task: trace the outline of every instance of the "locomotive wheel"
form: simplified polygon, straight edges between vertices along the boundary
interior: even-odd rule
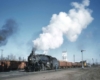
[[[55,69],[53,65],[53,63],[51,63],[51,70],[54,70]]]
[[[32,71],[30,66],[29,66],[25,68],[26,73],[27,72],[31,72]]]
[[[45,68],[44,64],[41,64],[41,66],[40,70],[45,70]]]
[[[29,66],[28,68],[28,72],[31,72],[31,68]]]

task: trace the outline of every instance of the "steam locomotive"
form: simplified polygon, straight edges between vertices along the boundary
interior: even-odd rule
[[[35,71],[46,70],[50,70],[53,69],[51,70],[59,68],[59,61],[54,57],[48,55],[40,54],[35,54],[35,52],[33,49],[31,53],[28,57],[28,60],[27,65],[25,69],[26,71],[30,72],[31,71]]]

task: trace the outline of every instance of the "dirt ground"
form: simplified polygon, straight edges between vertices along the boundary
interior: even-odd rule
[[[17,75],[17,77],[5,79],[6,80],[100,80],[100,67],[96,67],[94,68],[87,68],[83,69],[79,68],[75,69],[69,69],[58,71],[46,72],[37,74],[22,76],[18,77]]]

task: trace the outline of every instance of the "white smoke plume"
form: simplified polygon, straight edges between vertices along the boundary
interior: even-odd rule
[[[50,24],[45,27],[42,28],[43,33],[41,34],[40,34],[39,38],[38,38],[35,40],[33,40],[34,47],[37,49],[42,50],[54,49],[60,47],[63,43],[63,36],[65,35],[68,39],[69,40],[72,42],[76,41],[76,40],[81,33],[83,29],[87,28],[88,25],[92,22],[93,18],[91,15],[92,11],[93,10],[88,9],[87,6],[89,6],[89,2],[91,1],[88,0],[82,0],[84,1],[80,4],[76,2],[74,2],[71,4],[73,7],[74,8],[70,9],[68,13],[64,12],[60,12],[57,16],[57,14],[53,14],[53,15],[50,21]]]

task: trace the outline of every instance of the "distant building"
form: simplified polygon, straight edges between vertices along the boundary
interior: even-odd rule
[[[63,61],[67,61],[67,53],[68,52],[64,51],[62,53],[62,59]]]

